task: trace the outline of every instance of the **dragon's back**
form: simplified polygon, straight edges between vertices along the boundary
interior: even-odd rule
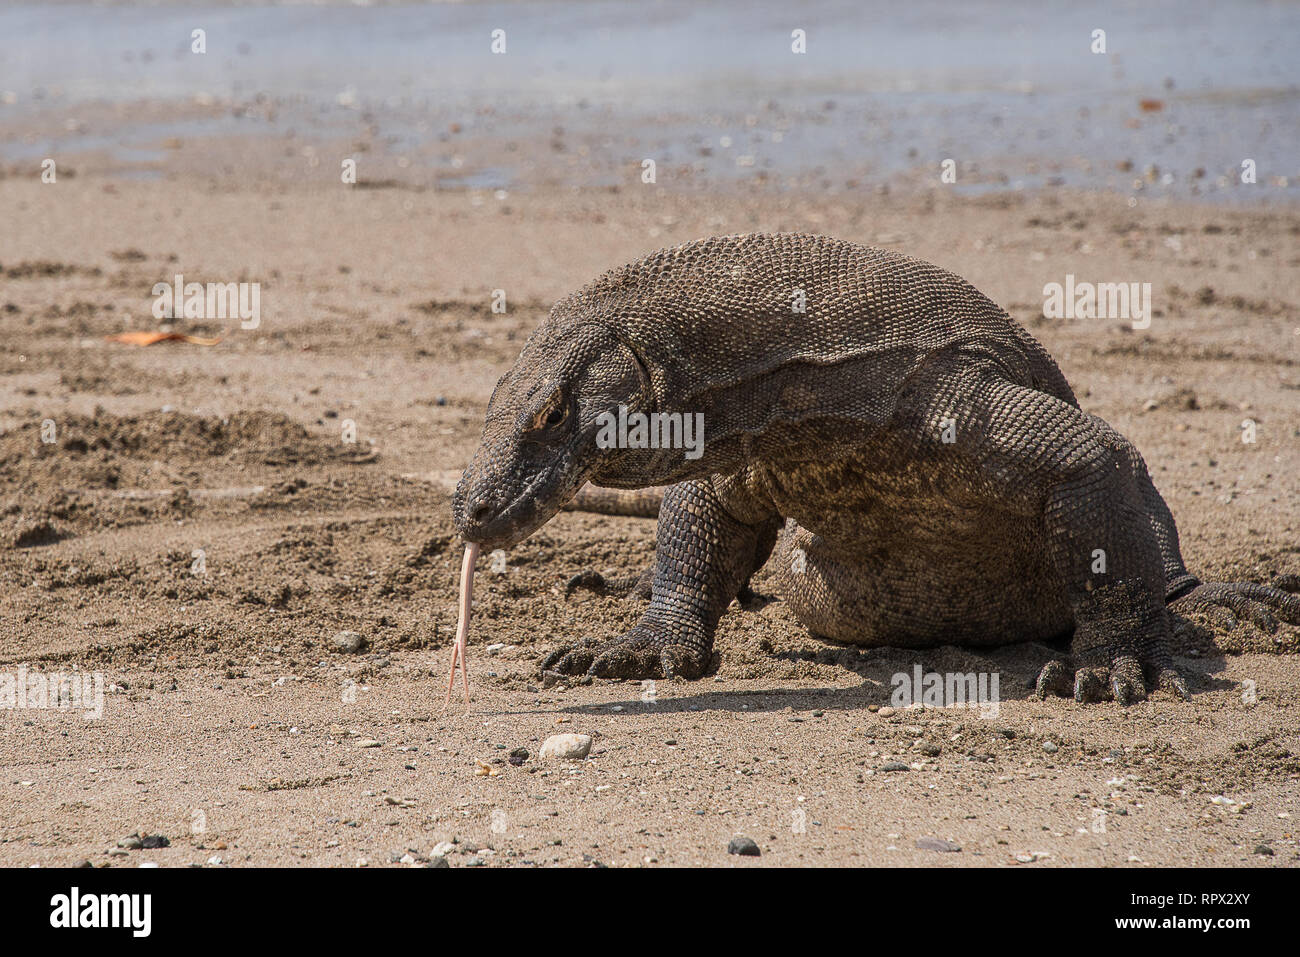
[[[650,373],[659,400],[679,407],[701,392],[727,391],[792,367],[851,367],[864,362],[905,373],[939,353],[966,349],[1005,365],[1008,376],[1073,402],[1068,385],[1042,346],[1005,312],[964,279],[933,264],[891,251],[811,234],[737,234],[698,240],[662,250],[608,273],[559,302],[538,333],[544,336],[562,335],[579,324],[596,321],[612,329],[637,352]]]

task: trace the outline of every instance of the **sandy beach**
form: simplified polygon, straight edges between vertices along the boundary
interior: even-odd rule
[[[565,512],[478,577],[468,662],[474,702],[442,710],[461,556],[446,486],[475,450],[489,393],[554,300],[609,268],[699,236],[754,231],[810,231],[899,250],[960,273],[1022,323],[1052,352],[1085,407],[1134,441],[1177,519],[1189,568],[1205,580],[1263,581],[1300,570],[1300,217],[1290,169],[1265,169],[1248,199],[1214,194],[1238,156],[1163,188],[1161,174],[1103,164],[1110,184],[1087,190],[1043,168],[1020,190],[977,163],[981,189],[948,190],[927,155],[889,170],[871,162],[776,170],[759,179],[695,168],[699,148],[642,119],[633,132],[676,141],[681,155],[643,183],[636,145],[604,154],[589,127],[502,130],[440,116],[412,149],[387,135],[404,125],[353,109],[310,129],[301,102],[131,96],[116,104],[68,97],[33,108],[26,89],[0,113],[0,329],[0,673],[100,675],[103,710],[10,707],[0,710],[0,865],[182,865],[721,866],[1296,866],[1300,790],[1300,628],[1191,622],[1176,660],[1193,691],[1189,703],[1163,695],[1127,708],[1034,698],[1033,677],[1059,649],[1015,642],[999,649],[867,650],[814,640],[758,575],[754,602],[733,605],[720,623],[718,672],[696,682],[542,684],[540,660],[573,637],[615,637],[636,622],[639,604],[562,589],[582,569],[634,573],[652,560],[654,521]],[[1152,284],[1150,328],[1113,320],[1044,319],[1043,286],[1067,277]],[[1002,686],[995,709],[892,709],[890,676],[918,665],[929,671],[997,672]],[[153,317],[154,288],[174,280],[259,283],[259,322]],[[593,751],[580,763],[542,760],[541,742],[563,731],[592,735]],[[170,125],[231,115],[257,116],[257,131],[176,134]],[[124,155],[112,131],[159,124],[148,153]],[[130,345],[109,336],[159,330],[221,340]],[[40,159],[66,136],[83,137],[58,158],[58,182],[41,182]],[[491,177],[505,141],[530,158],[499,183]],[[167,837],[167,847],[119,848],[131,834]],[[735,835],[753,838],[762,857],[728,855]],[[346,157],[363,157],[355,184],[339,178]],[[339,633],[356,632],[362,646],[344,651]]]

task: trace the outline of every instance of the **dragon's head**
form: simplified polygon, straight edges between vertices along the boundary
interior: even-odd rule
[[[481,444],[458,484],[452,503],[454,521],[463,539],[487,549],[514,546],[554,516],[570,499],[611,451],[598,447],[599,416],[616,411],[619,405],[644,410],[651,394],[647,372],[631,349],[607,328],[593,322],[556,322],[552,316],[529,340],[511,370],[499,381],[489,401]]]

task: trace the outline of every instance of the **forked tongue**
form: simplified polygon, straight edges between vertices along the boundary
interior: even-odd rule
[[[464,552],[460,583],[458,624],[451,663],[447,693],[444,708],[449,704],[454,684],[454,680],[458,662],[461,668],[465,698],[467,706],[470,702],[467,667],[465,660],[465,651],[472,610],[472,592],[476,558],[479,551],[479,543],[467,542]]]

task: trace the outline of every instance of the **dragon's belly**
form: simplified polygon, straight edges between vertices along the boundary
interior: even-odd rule
[[[855,644],[918,647],[949,643],[990,645],[1057,637],[1073,627],[1065,587],[1048,554],[1040,507],[987,485],[979,473],[952,461],[888,455],[886,448],[848,458],[767,473],[776,506],[789,519],[775,558],[779,588],[797,616],[815,634]]]

